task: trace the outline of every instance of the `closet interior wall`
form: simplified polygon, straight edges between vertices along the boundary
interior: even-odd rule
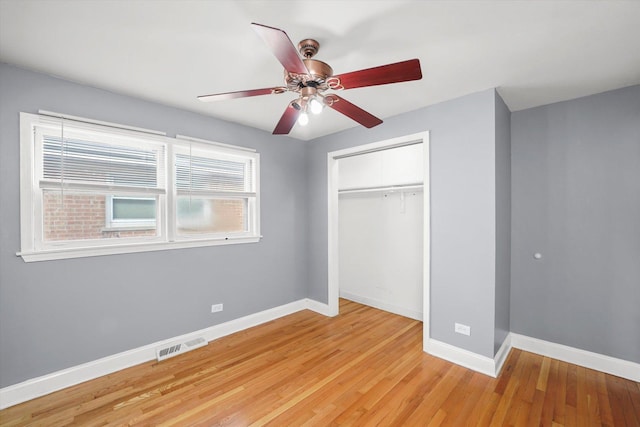
[[[423,206],[423,144],[417,143],[338,159],[339,227],[339,277],[340,297],[355,301],[418,320],[422,320],[423,282]]]

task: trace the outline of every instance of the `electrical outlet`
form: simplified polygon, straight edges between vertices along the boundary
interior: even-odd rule
[[[457,323],[455,323],[455,332],[458,333],[465,335],[470,336],[470,326],[465,325]]]
[[[211,311],[212,313],[216,312],[220,312],[223,311],[223,304],[213,304],[211,307]]]

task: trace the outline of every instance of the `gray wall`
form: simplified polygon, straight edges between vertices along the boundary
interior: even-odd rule
[[[306,143],[232,124],[196,114],[76,84],[6,65],[0,65],[0,386],[4,387],[24,380],[226,321],[306,297],[307,261],[306,251],[307,215],[305,156]],[[20,249],[19,195],[19,111],[34,113],[42,109],[164,131],[170,136],[181,134],[256,148],[261,155],[261,220],[263,239],[260,243],[28,263],[15,255]],[[224,303],[225,312],[210,314],[211,303]]]
[[[495,91],[491,89],[387,119],[382,125],[368,130],[360,127],[315,140],[309,146],[309,253],[313,262],[309,264],[309,293],[311,298],[327,303],[327,152],[428,130],[430,134],[431,222],[431,332],[432,338],[490,357],[494,355],[495,251],[496,242],[495,231],[495,119]],[[471,337],[454,333],[454,321],[471,326]]]
[[[500,96],[496,92],[495,97],[495,141],[496,169],[495,175],[496,197],[496,269],[495,292],[495,317],[494,354],[500,349],[510,330],[510,318],[511,232],[511,136],[510,119],[511,113]]]
[[[512,254],[511,327],[513,332],[635,362],[640,362],[640,85],[574,100],[512,113]],[[535,252],[542,253],[542,259],[537,261],[532,257]]]
[[[640,363],[640,103],[640,86],[511,114],[493,89],[390,118],[371,131],[360,127],[305,143],[183,111],[0,64],[0,387],[209,326],[306,297],[327,303],[327,152],[423,131],[430,130],[431,224],[431,337],[491,358],[510,329],[515,332]],[[256,148],[262,154],[262,239],[261,243],[30,263],[14,255],[19,249],[19,111],[34,112],[42,109],[186,135]],[[454,321],[472,326],[470,338],[453,332]],[[224,302],[225,312],[210,314],[210,304]],[[533,261],[533,252],[543,253],[541,261]]]

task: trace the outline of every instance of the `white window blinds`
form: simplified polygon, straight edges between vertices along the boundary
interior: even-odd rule
[[[120,141],[107,138],[97,132],[87,132],[80,135],[76,132],[67,132],[66,136],[63,128],[58,132],[54,129],[45,128],[36,130],[41,133],[42,151],[41,187],[101,187],[157,193],[164,193],[165,171],[165,145],[137,141],[132,138]]]
[[[175,155],[176,188],[179,194],[217,194],[240,193],[255,193],[254,180],[254,160],[250,158],[237,158],[220,156],[214,157],[200,151],[189,148]]]

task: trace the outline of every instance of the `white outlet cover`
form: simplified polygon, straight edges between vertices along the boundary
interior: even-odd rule
[[[458,323],[455,323],[455,332],[458,333],[465,335],[470,336],[470,326]]]
[[[212,313],[216,312],[220,312],[223,311],[223,304],[213,304],[211,307],[211,311]]]

